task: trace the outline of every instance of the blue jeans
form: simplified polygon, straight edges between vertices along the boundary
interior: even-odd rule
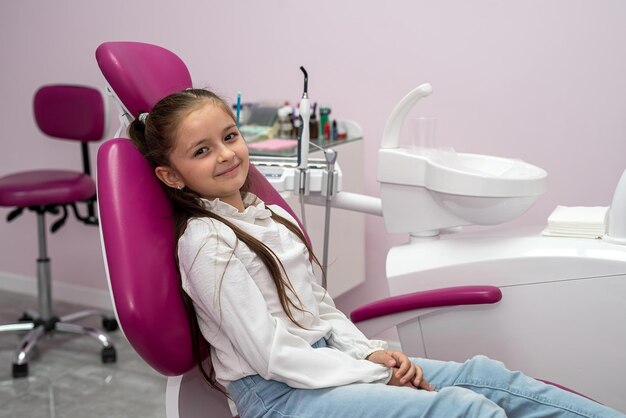
[[[506,369],[503,364],[483,356],[477,356],[463,363],[449,362],[415,358],[410,359],[422,368],[426,379],[439,390],[433,392],[379,384],[356,384],[320,389],[294,389],[283,383],[264,379],[257,375],[249,376],[230,383],[228,390],[236,404],[241,418],[277,417],[282,418],[383,418],[387,417],[402,418],[427,417],[431,418],[492,417],[548,418],[565,417],[626,418],[624,415],[587,399],[530,378],[519,372],[512,372]],[[320,339],[313,347],[325,346],[325,341]]]

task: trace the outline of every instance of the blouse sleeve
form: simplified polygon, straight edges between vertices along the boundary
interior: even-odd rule
[[[311,285],[317,302],[319,307],[320,318],[330,323],[332,327],[331,334],[327,340],[329,345],[357,359],[364,359],[372,353],[376,351],[387,349],[388,345],[387,342],[380,340],[369,340],[345,315],[345,314],[336,308],[334,302],[326,290],[314,280]],[[280,206],[272,205],[271,208],[280,215],[291,221],[294,225],[299,226],[294,218]],[[311,269],[312,278],[314,277]]]
[[[246,267],[237,257],[235,252],[236,240],[232,231],[218,222],[201,222],[194,226],[196,236],[203,236],[201,245],[186,245],[181,242],[179,249],[181,268],[186,289],[196,305],[214,324],[218,324],[220,334],[226,336],[233,346],[255,371],[263,378],[280,381],[296,388],[323,388],[359,382],[386,382],[390,377],[390,368],[361,359],[333,347],[313,348],[304,339],[289,332],[283,319],[272,315],[259,288],[250,275]]]
[[[332,327],[331,334],[327,340],[330,346],[334,347],[356,359],[364,359],[372,353],[376,351],[387,349],[387,342],[380,340],[369,340],[345,315],[345,314],[336,308],[332,299],[326,290],[316,282],[312,282],[312,286],[315,297],[319,305],[319,311],[321,319],[330,323]]]

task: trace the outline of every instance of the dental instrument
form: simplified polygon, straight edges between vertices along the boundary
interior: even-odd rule
[[[298,168],[305,170],[307,167],[309,149],[310,131],[309,126],[311,109],[308,94],[308,74],[302,65],[300,68],[304,75],[304,87],[302,97],[299,106],[299,111],[302,121],[301,132],[298,138],[299,143],[298,154]]]
[[[309,195],[308,162],[310,131],[309,123],[310,121],[310,104],[308,96],[308,74],[303,66],[299,66],[304,76],[304,85],[303,92],[299,107],[300,119],[301,124],[298,133],[298,147],[297,162],[296,179],[294,192],[299,196],[301,211],[301,220],[306,229],[306,220],[304,204],[304,196]]]

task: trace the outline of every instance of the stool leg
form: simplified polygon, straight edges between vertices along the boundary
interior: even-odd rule
[[[47,250],[46,228],[45,221],[45,211],[37,211],[38,235],[38,240],[39,252],[37,262],[37,276],[38,292],[39,318],[43,320],[48,320],[52,318],[52,293],[51,284],[50,261],[48,257]]]
[[[0,333],[5,332],[16,332],[29,331],[20,341],[18,348],[14,353],[14,357],[12,373],[14,378],[19,377],[26,377],[28,374],[28,367],[27,360],[34,345],[31,341],[34,336],[30,334],[35,331],[35,324],[31,321],[27,322],[21,322],[10,324],[6,324],[0,325]]]
[[[99,316],[103,319],[111,319],[112,317],[111,315],[104,311],[96,309],[91,309],[89,310],[85,310],[77,312],[62,316],[59,318],[61,322],[74,322],[88,317],[95,316]]]
[[[46,207],[39,207],[35,209],[37,216],[38,240],[39,251],[37,261],[37,285],[38,311],[31,310],[27,311],[18,323],[0,325],[0,332],[28,332],[22,338],[14,354],[13,367],[13,378],[26,377],[28,373],[28,361],[36,344],[44,335],[52,334],[56,331],[85,335],[96,339],[102,344],[102,363],[112,363],[116,361],[116,351],[107,334],[101,330],[72,323],[71,322],[93,315],[99,315],[103,317],[103,326],[111,332],[119,327],[114,317],[99,310],[87,310],[66,315],[60,318],[54,316],[52,308],[52,298],[50,260],[47,253],[45,215]]]
[[[56,322],[55,327],[56,331],[77,334],[86,335],[96,339],[103,345],[102,354],[102,363],[114,363],[116,360],[116,351],[107,334],[98,329],[81,325],[63,322]]]
[[[33,329],[35,325],[31,322],[20,322],[18,323],[8,324],[4,324],[0,325],[0,333],[5,332],[10,332],[29,331]]]
[[[68,323],[72,323],[79,320],[92,316],[100,316],[102,319],[102,327],[107,331],[116,331],[119,327],[116,318],[111,314],[101,310],[97,309],[91,309],[89,310],[85,310],[65,315],[59,318],[60,322]]]
[[[13,365],[13,378],[22,377],[26,377],[28,374],[28,361],[32,353],[33,348],[35,347],[38,340],[46,334],[45,328],[43,325],[39,325],[27,333],[21,340],[14,354]]]

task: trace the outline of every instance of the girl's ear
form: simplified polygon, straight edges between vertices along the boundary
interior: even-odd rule
[[[164,166],[160,166],[155,168],[155,173],[158,178],[165,184],[170,187],[178,189],[184,187],[184,184],[176,172],[172,168]]]

